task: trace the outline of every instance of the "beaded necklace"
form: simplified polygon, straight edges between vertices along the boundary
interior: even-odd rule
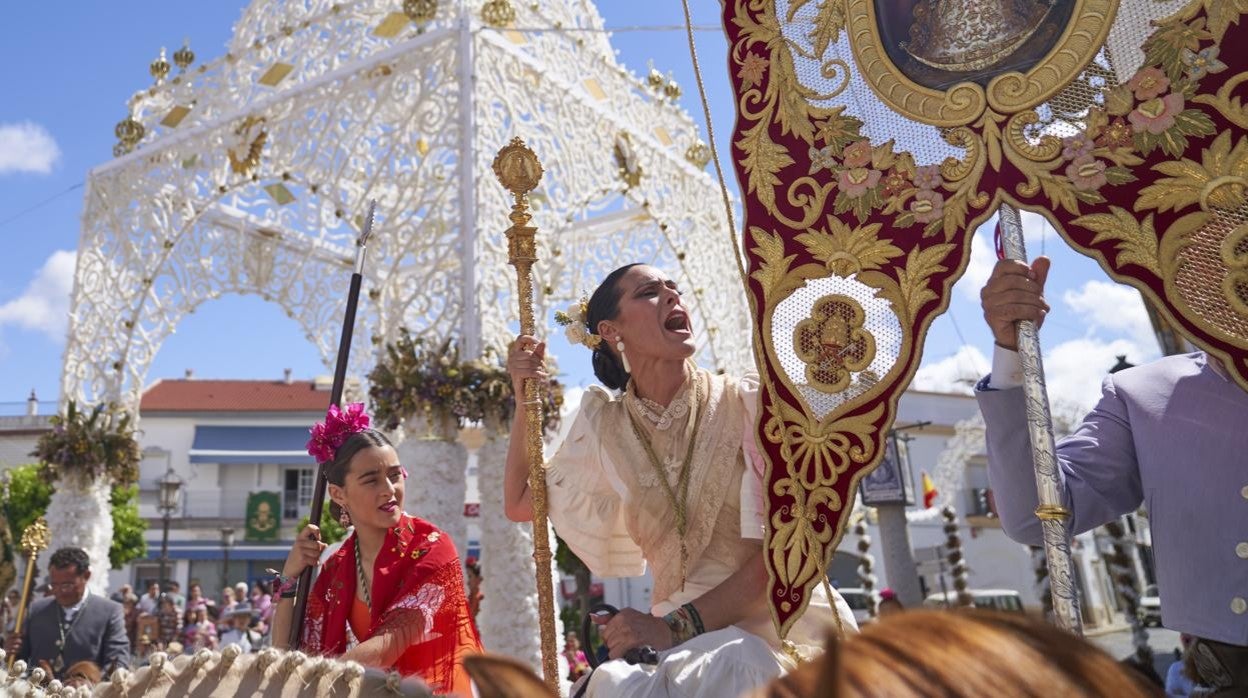
[[[360,549],[359,541],[357,536],[355,551],[355,559],[358,578],[357,581],[357,587],[361,590],[366,606],[371,609],[371,602],[369,584],[365,576]]]
[[[657,456],[650,440],[645,436],[632,411],[627,410],[633,433],[642,446],[652,467],[655,471],[664,493],[675,514],[678,533],[680,537],[681,575],[681,587],[683,591],[687,577],[688,557],[686,538],[688,518],[687,503],[693,453],[702,415],[700,408],[701,398],[701,379],[695,370],[692,375],[693,385],[693,399],[689,408],[693,428],[689,438],[683,462],[678,475],[676,487],[672,487],[663,464]]]

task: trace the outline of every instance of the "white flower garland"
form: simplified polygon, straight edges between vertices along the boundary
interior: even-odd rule
[[[57,480],[45,515],[51,538],[47,556],[65,546],[81,547],[88,555],[93,573],[89,585],[89,591],[99,595],[107,595],[110,546],[113,538],[113,525],[110,502],[111,484],[108,478],[85,479],[76,476]],[[46,570],[46,562],[40,566]]]
[[[427,520],[451,536],[461,557],[465,555],[468,543],[467,524],[463,514],[466,492],[467,449],[455,439],[457,432],[453,419],[447,424],[430,425],[422,416],[409,419],[404,423],[404,438],[395,446],[400,461],[408,470],[410,477],[406,484],[404,509],[417,516]]]
[[[494,425],[486,428],[486,439],[478,453],[478,477],[480,496],[480,522],[482,533],[482,589],[484,596],[477,620],[485,650],[511,656],[541,673],[541,655],[538,599],[536,591],[531,524],[512,522],[505,517],[503,505],[503,482],[508,443],[505,431]],[[556,651],[562,653],[564,632],[556,601],[555,629]],[[556,593],[561,586],[553,562],[550,571]],[[549,534],[553,552],[555,537],[552,529]],[[565,681],[565,668],[561,673],[561,682]]]

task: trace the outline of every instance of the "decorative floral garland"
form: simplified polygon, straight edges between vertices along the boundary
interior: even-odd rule
[[[129,414],[113,403],[98,405],[89,411],[80,410],[74,401],[69,401],[65,414],[52,417],[53,429],[40,437],[32,454],[47,466],[41,469],[42,476],[50,483],[58,479],[76,476],[88,481],[107,478],[117,485],[129,486],[138,480],[141,454]]]
[[[515,405],[511,379],[504,366],[492,359],[500,354],[488,348],[484,359],[460,361],[458,344],[451,338],[434,347],[403,328],[398,341],[387,344],[385,356],[367,376],[371,385],[369,393],[376,422],[387,430],[394,430],[406,419],[422,414],[434,420],[453,418],[457,425],[494,419],[507,423],[514,413]],[[564,399],[562,383],[551,377],[549,388],[544,394],[545,429],[549,432],[557,431]]]

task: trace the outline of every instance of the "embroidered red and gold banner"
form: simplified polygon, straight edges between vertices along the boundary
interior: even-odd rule
[[[725,0],[724,19],[737,112],[732,156],[743,191],[751,305],[757,328],[764,386],[759,435],[768,462],[768,561],[773,612],[782,632],[801,613],[839,541],[860,478],[878,462],[898,398],[918,367],[925,329],[947,305],[949,289],[967,264],[969,234],[1004,202],[1043,214],[1075,248],[1097,259],[1112,277],[1138,287],[1200,346],[1231,363],[1236,379],[1248,390],[1248,116],[1242,103],[1248,72],[1248,51],[1222,49],[1248,40],[1248,0]]]

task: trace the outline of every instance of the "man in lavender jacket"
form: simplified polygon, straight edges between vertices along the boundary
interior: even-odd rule
[[[1164,626],[1199,638],[1193,648],[1205,685],[1217,687],[1216,696],[1248,696],[1248,395],[1214,359],[1201,352],[1164,359],[1107,376],[1100,401],[1073,433],[1056,445],[1074,535],[1096,527],[1144,506],[1148,510]],[[992,373],[978,383],[976,394],[986,425],[989,477],[1003,528],[1012,539],[1035,547],[1042,544],[1041,525],[1034,513],[1038,503],[1025,416],[1015,322],[1026,319],[1041,323],[1049,309],[1042,295],[1050,261],[1041,256],[1031,266],[1007,259],[998,263],[980,296],[995,342]]]

